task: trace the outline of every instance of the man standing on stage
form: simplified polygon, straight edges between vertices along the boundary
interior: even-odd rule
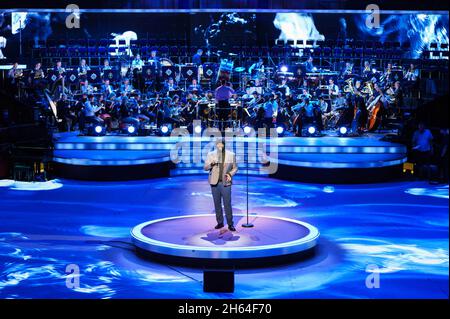
[[[208,181],[210,184],[214,202],[217,224],[214,229],[219,229],[224,227],[224,221],[222,207],[222,198],[229,231],[236,231],[233,221],[231,198],[231,191],[232,179],[238,170],[235,153],[225,149],[225,141],[219,138],[216,142],[216,150],[208,153],[204,166],[204,170],[209,172]]]
[[[193,55],[192,59],[192,63],[197,65],[198,66],[202,64],[201,55],[202,57],[203,51],[202,49],[198,49],[196,53],[196,54]]]
[[[216,89],[215,94],[215,98],[217,103],[218,113],[217,111],[220,131],[224,129],[224,123],[228,118],[228,116],[231,112],[231,108],[229,103],[229,99],[235,94],[234,90],[231,87],[227,86],[226,79],[221,79],[221,85]]]

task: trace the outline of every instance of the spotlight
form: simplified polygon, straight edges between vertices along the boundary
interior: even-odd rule
[[[339,134],[343,136],[344,134],[345,136],[348,132],[348,131],[347,127],[343,126],[344,127],[340,127],[339,130]]]
[[[250,126],[245,126],[243,130],[245,134],[248,134],[246,135],[250,134],[250,133],[252,129]]]
[[[316,132],[316,128],[313,126],[309,126],[307,130],[310,135],[314,135]]]
[[[130,135],[135,133],[136,132],[136,128],[135,127],[131,125],[132,126],[128,126],[127,130]]]
[[[161,132],[164,134],[167,134],[169,130],[169,128],[165,125],[164,124],[161,128]]]
[[[87,135],[94,136],[102,136],[106,134],[105,128],[104,127],[100,125],[95,125],[97,126],[90,126],[87,131]]]
[[[284,73],[288,71],[288,67],[285,65],[284,65],[280,67],[280,71]]]
[[[170,134],[171,130],[171,124],[164,124],[160,126],[159,130],[159,134],[163,136],[166,136]]]
[[[202,130],[202,129],[201,125],[196,125],[194,128],[194,132],[197,134],[201,134]]]
[[[279,135],[283,135],[284,131],[284,127],[282,126],[278,126],[276,129],[277,134]]]

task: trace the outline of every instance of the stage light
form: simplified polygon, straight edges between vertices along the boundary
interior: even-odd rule
[[[196,125],[194,128],[194,132],[197,134],[201,134],[202,130],[202,129],[201,125]]]
[[[278,135],[282,135],[284,132],[284,128],[283,126],[278,126],[276,129],[276,133],[277,131]]]
[[[287,72],[288,71],[288,67],[284,65],[280,67],[280,71],[283,72]]]
[[[316,128],[313,126],[308,127],[308,130],[307,130],[310,135],[314,135],[316,132]]]
[[[103,128],[103,127],[99,125],[95,127],[95,131],[98,135],[99,134],[102,132]]]
[[[127,130],[129,134],[134,134],[136,132],[136,128],[133,126],[128,126]]]
[[[164,134],[168,133],[169,129],[166,125],[163,125],[161,128],[161,132]]]
[[[248,135],[248,133],[249,135],[252,129],[250,126],[245,126],[243,130],[244,130],[244,133]]]
[[[344,127],[340,127],[339,130],[340,135],[346,135],[348,131],[347,127],[343,126]]]

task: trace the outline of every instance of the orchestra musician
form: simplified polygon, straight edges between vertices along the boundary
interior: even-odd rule
[[[171,76],[164,85],[164,91],[168,92],[167,93],[167,96],[169,96],[169,94],[171,91],[175,91],[178,90],[178,87],[174,81],[174,80]]]
[[[264,72],[264,60],[261,58],[259,58],[257,62],[252,64],[247,71],[253,76],[259,73]]]
[[[372,71],[371,66],[369,61],[365,61],[364,64],[364,66],[361,73],[361,77],[365,79],[369,79],[372,73]]]
[[[103,66],[101,68],[102,76],[105,71],[108,71],[113,69],[111,65],[110,66],[110,61],[107,59],[105,59],[103,63]]]
[[[90,94],[87,99],[88,100],[84,100],[82,104],[83,108],[83,114],[84,116],[83,123],[92,123],[95,125],[103,125],[103,120],[98,117],[96,113],[103,107],[101,106],[97,106],[95,103],[94,95]]]
[[[291,93],[290,88],[287,84],[287,80],[288,79],[284,78],[281,80],[281,84],[278,87],[278,91],[280,91],[283,95],[283,97],[290,94]]]
[[[80,62],[80,64],[77,69],[78,74],[81,80],[82,80],[86,79],[87,73],[90,69],[90,67],[86,64],[86,60],[85,59],[81,59]]]
[[[219,87],[215,89],[215,99],[217,104],[218,112],[217,112],[219,123],[219,129],[222,131],[225,127],[224,123],[228,118],[228,117],[231,112],[231,108],[229,100],[235,93],[235,92],[227,83],[225,79],[222,79],[220,83],[221,83]]]
[[[51,90],[52,94],[55,94],[56,90],[60,90],[62,94],[66,92],[64,92],[65,84],[65,74],[66,70],[62,67],[62,63],[59,59],[53,69],[53,70],[57,76],[57,78],[54,82]]]
[[[197,79],[194,78],[188,88],[189,93],[190,92],[193,92],[197,94],[201,94],[202,90],[200,83],[199,85]]]
[[[310,55],[305,63],[305,68],[307,73],[312,73],[317,71],[317,68],[314,66],[313,61],[313,57],[311,56]]]
[[[200,47],[194,55],[193,55],[192,59],[192,63],[197,65],[201,65],[202,63],[201,56],[202,58],[203,51]]]
[[[35,88],[42,88],[42,87],[44,80],[45,75],[40,62],[37,62],[35,65],[34,69],[31,71],[29,79],[29,84],[30,84]]]
[[[333,99],[337,97],[339,93],[339,89],[338,85],[335,84],[333,78],[331,78],[329,79],[328,92],[330,99]]]
[[[116,95],[112,86],[109,79],[105,79],[103,84],[102,84],[100,92],[105,96],[107,100],[113,99],[115,96]]]
[[[416,66],[412,63],[411,63],[408,69],[404,75],[404,79],[409,82],[416,82],[419,77],[419,70],[414,67]]]

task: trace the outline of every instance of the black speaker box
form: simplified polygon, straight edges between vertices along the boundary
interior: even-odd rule
[[[234,270],[204,270],[203,275],[203,288],[204,292],[220,292],[229,293],[234,292]]]

